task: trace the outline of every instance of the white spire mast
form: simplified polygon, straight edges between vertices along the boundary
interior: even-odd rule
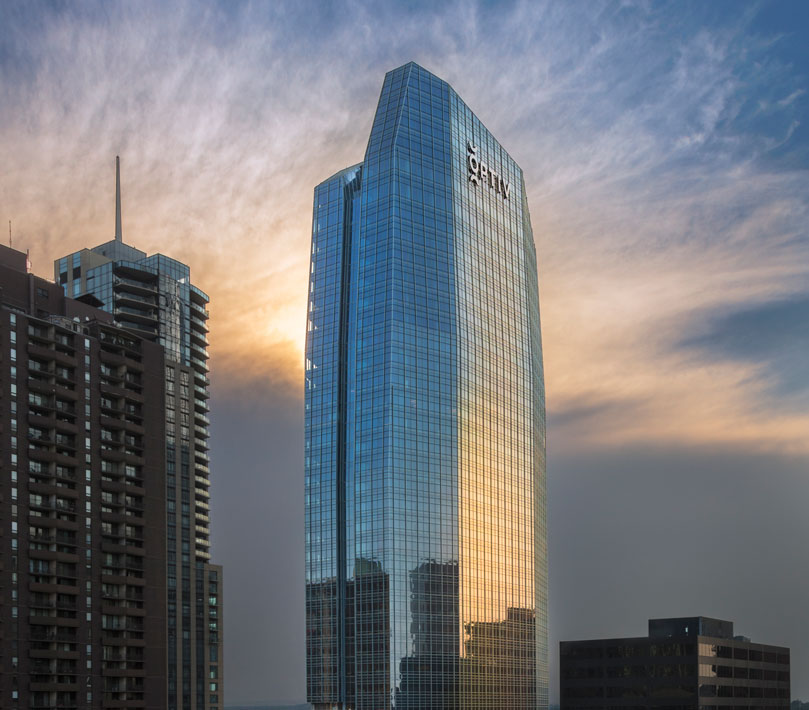
[[[116,203],[115,226],[115,240],[122,243],[121,201],[120,178],[120,160],[119,156],[116,156]]]

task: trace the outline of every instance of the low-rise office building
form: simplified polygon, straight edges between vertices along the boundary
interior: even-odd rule
[[[790,653],[788,648],[754,643],[744,637],[733,635],[733,622],[701,617],[650,620],[648,637],[560,642],[560,678],[561,710],[585,710],[653,708],[660,710],[788,710],[790,701]]]

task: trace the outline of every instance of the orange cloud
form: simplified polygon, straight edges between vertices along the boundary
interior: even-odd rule
[[[200,42],[191,53],[167,38],[183,35],[189,18],[169,11],[160,21],[131,9],[126,36],[90,28],[70,15],[44,28],[38,64],[30,80],[4,86],[0,147],[5,158],[0,181],[0,218],[13,220],[15,247],[30,248],[35,272],[50,276],[53,258],[110,239],[113,226],[113,156],[122,154],[124,240],[150,253],[158,251],[191,264],[193,282],[210,294],[213,381],[234,387],[256,383],[300,397],[313,185],[362,158],[383,71],[413,57],[413,37],[427,36],[416,56],[455,85],[524,167],[538,246],[548,400],[551,411],[570,411],[582,403],[631,402],[622,407],[591,408],[585,428],[564,430],[554,446],[637,441],[743,441],[750,445],[806,451],[809,416],[765,401],[766,373],[752,364],[713,360],[673,347],[685,325],[701,311],[734,307],[800,292],[806,280],[807,179],[801,171],[769,170],[751,160],[734,158],[743,137],[719,135],[723,114],[732,109],[736,62],[747,61],[731,40],[702,33],[678,49],[675,67],[660,66],[661,83],[677,91],[639,90],[632,76],[618,71],[615,84],[589,83],[610,53],[620,52],[627,39],[606,26],[598,43],[568,62],[569,42],[551,32],[547,42],[533,42],[528,28],[540,26],[528,4],[503,17],[504,27],[534,59],[511,73],[479,51],[482,30],[475,11],[439,18],[427,28],[416,19],[404,22],[393,39],[370,31],[363,20],[334,31],[332,56],[309,56],[310,46],[288,46],[270,27],[254,33],[246,16],[243,42]],[[370,45],[354,41],[360,25]],[[444,42],[449,24],[455,28],[451,45]],[[65,66],[82,66],[82,72],[65,73]],[[706,160],[706,145],[720,146]],[[643,94],[642,105],[624,99]],[[378,58],[368,65],[369,45]]]

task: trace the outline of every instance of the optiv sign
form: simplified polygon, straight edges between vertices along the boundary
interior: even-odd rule
[[[475,184],[486,183],[506,199],[508,199],[510,194],[510,184],[504,181],[502,177],[496,172],[480,161],[477,152],[478,148],[468,139],[467,144],[468,152],[467,161],[469,173],[469,181]]]

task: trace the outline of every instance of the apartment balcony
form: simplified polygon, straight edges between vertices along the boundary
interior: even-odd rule
[[[192,284],[190,286],[190,292],[191,300],[204,305],[209,302],[209,298],[207,294],[197,287]]]
[[[144,401],[142,394],[133,390],[123,386],[121,383],[102,380],[100,386],[101,394],[113,399],[124,397],[130,399],[141,405]]]
[[[79,624],[78,619],[71,619],[60,617],[34,614],[32,613],[29,617],[29,624],[32,626],[66,628],[77,628]]]
[[[208,339],[205,334],[196,329],[191,329],[190,334],[192,340],[192,344],[203,347],[203,348],[208,347],[210,343]]]
[[[127,305],[136,308],[148,307],[155,309],[158,307],[156,293],[151,291],[149,295],[143,293],[133,292],[135,289],[123,287],[117,291],[116,304]]]
[[[134,308],[130,306],[115,306],[113,312],[119,322],[133,322],[139,325],[144,325],[148,327],[155,327],[158,321],[155,309],[151,308]]]
[[[129,319],[120,318],[118,321],[121,327],[134,332],[137,335],[147,340],[150,340],[156,338],[158,334],[158,329],[156,319],[153,326],[141,321],[137,321]]]
[[[123,350],[126,353],[130,353],[139,356],[141,351],[140,342],[131,338],[123,336],[116,331],[102,330],[99,331],[99,338],[103,344],[112,348]],[[109,353],[105,349],[105,358]]]
[[[192,354],[199,358],[207,361],[209,358],[209,354],[207,350],[204,346],[200,345],[193,341],[191,343],[191,350]]]
[[[196,484],[194,490],[195,496],[199,496],[206,499],[209,499],[210,495],[208,488],[208,481],[204,479],[200,480],[197,476],[195,482]]]
[[[55,649],[47,648],[29,648],[29,658],[34,659],[56,659],[64,661],[67,660],[79,660],[79,655],[78,651],[65,651],[60,648]]]
[[[191,312],[190,323],[193,328],[201,332],[206,334],[209,332],[209,328],[204,318],[198,315],[192,308]]]
[[[129,359],[118,351],[118,346],[114,346],[109,348],[102,348],[101,353],[101,359],[102,373],[109,376],[110,372],[116,372],[121,366],[125,366]],[[105,346],[110,344],[106,341],[103,341]]]
[[[55,386],[47,380],[38,379],[29,377],[28,385],[29,391],[48,395],[54,393]]]
[[[63,485],[59,487],[53,483],[37,481],[29,479],[28,488],[30,492],[52,497],[57,496],[75,500],[78,496],[78,492],[74,489],[68,488]],[[48,474],[35,474],[39,476],[48,476]]]
[[[190,303],[192,315],[194,315],[199,318],[206,320],[209,318],[209,311],[201,305],[197,303],[192,300]]]
[[[113,280],[113,287],[116,292],[128,291],[146,297],[152,296],[156,298],[158,292],[157,275],[148,274],[145,278],[134,278],[127,276],[116,274]]]
[[[76,366],[76,360],[75,355],[70,355],[58,350],[53,349],[54,346],[48,347],[42,344],[39,344],[29,340],[27,348],[28,355],[41,360],[53,360],[58,363],[64,365],[74,367]]]
[[[206,376],[209,370],[206,360],[201,359],[198,357],[191,355],[189,359],[196,372],[201,374],[203,376],[199,379],[207,379]]]
[[[210,418],[204,414],[200,412],[195,411],[194,415],[195,421],[200,423],[205,426],[210,426]]]
[[[74,682],[66,682],[62,683],[54,681],[36,682],[35,680],[36,676],[32,676],[29,688],[29,692],[78,692],[79,686]],[[43,706],[29,705],[29,708],[46,707],[51,710],[55,707],[61,710],[78,707],[74,702],[74,704],[59,702],[56,706],[48,705]]]

